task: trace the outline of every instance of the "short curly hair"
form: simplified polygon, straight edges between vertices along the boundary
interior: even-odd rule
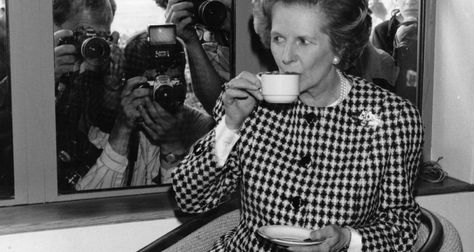
[[[369,41],[372,22],[369,12],[367,0],[252,0],[253,8],[254,28],[265,47],[270,48],[271,39],[270,37],[272,14],[272,8],[277,3],[282,3],[286,5],[292,5],[296,4],[303,5],[307,5],[311,7],[317,7],[326,17],[326,22],[322,28],[322,32],[329,36],[332,49],[334,53],[340,57],[340,63],[336,66],[343,70],[349,69],[360,55]]]

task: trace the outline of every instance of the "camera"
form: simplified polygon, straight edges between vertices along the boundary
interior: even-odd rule
[[[166,75],[158,75],[155,81],[149,81],[144,83],[140,83],[136,88],[147,88],[152,90],[152,96],[153,100],[160,104],[165,110],[172,114],[175,114],[183,104],[186,96],[186,86],[182,84],[181,80],[177,78],[171,78]]]
[[[218,27],[222,25],[222,24],[226,18],[227,14],[226,6],[222,3],[218,1],[214,0],[193,0],[195,8],[194,13],[198,23],[201,23],[210,28],[214,27]]]
[[[173,24],[166,24],[162,25],[150,25],[148,28],[148,37],[150,61],[151,68],[155,70],[156,74],[153,79],[138,86],[140,88],[149,88],[153,90],[153,99],[169,112],[173,114],[177,112],[179,108],[183,105],[186,95],[186,85],[184,72],[186,61],[184,49],[181,43],[176,39],[176,26]]]
[[[83,59],[94,64],[103,64],[107,61],[110,56],[111,49],[110,48],[111,43],[111,39],[109,35],[104,32],[96,32],[93,28],[89,27],[79,27],[73,32],[73,36],[63,38],[58,41],[58,45],[66,44],[70,44],[74,45],[76,49],[79,53]]]

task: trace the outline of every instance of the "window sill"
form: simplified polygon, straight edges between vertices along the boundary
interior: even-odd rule
[[[138,195],[97,199],[29,205],[6,207],[0,208],[0,214],[2,217],[0,221],[0,235],[25,232],[99,225],[170,218],[176,218],[183,222],[188,220],[195,216],[180,212],[175,202],[168,193],[156,193],[152,194]],[[419,182],[416,187],[415,192],[416,196],[423,196],[474,191],[474,185],[452,178],[448,177],[444,182],[435,184],[426,182]]]
[[[108,198],[52,203],[7,207],[0,208],[0,235],[46,230],[98,225],[171,218],[177,218],[181,221],[185,221],[193,216],[179,212],[175,202],[167,193],[156,193],[154,194],[138,195]]]
[[[444,194],[454,193],[461,192],[469,192],[474,191],[474,184],[470,184],[454,178],[449,177],[441,183],[432,183],[421,181],[417,183],[415,191],[416,196],[424,196]]]

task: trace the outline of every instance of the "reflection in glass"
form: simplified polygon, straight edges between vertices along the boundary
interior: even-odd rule
[[[371,42],[375,47],[383,50],[393,58],[398,69],[398,73],[392,90],[399,95],[409,100],[416,105],[421,104],[418,100],[418,94],[419,90],[417,65],[418,27],[419,11],[420,5],[419,0],[370,0],[369,4],[372,11],[373,27],[371,38]]]
[[[11,90],[9,76],[9,68],[10,62],[9,58],[8,35],[8,28],[6,12],[6,5],[5,0],[1,0],[0,3],[0,199],[9,198],[13,197],[14,193],[13,161],[12,127],[11,108]]]
[[[164,1],[146,0],[98,0],[94,1],[74,0],[53,0],[55,55],[55,82],[58,174],[58,192],[62,194],[102,189],[167,185],[171,182],[170,172],[185,155],[194,141],[212,128],[213,122],[193,93],[191,85],[192,67],[186,63],[183,42],[160,44],[151,43],[148,34],[150,25],[164,24]],[[215,58],[229,54],[222,54],[213,40],[213,33],[199,31],[197,38],[201,41],[206,52],[215,52]],[[230,9],[230,0],[222,0]],[[221,69],[214,69],[212,73],[219,74]],[[158,27],[159,29],[174,32],[179,36],[178,32]]]

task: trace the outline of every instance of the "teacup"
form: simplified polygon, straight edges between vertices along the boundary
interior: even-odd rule
[[[264,100],[269,103],[291,103],[297,100],[299,93],[299,79],[300,75],[296,73],[267,72],[257,74],[260,80],[261,84],[261,90]]]

